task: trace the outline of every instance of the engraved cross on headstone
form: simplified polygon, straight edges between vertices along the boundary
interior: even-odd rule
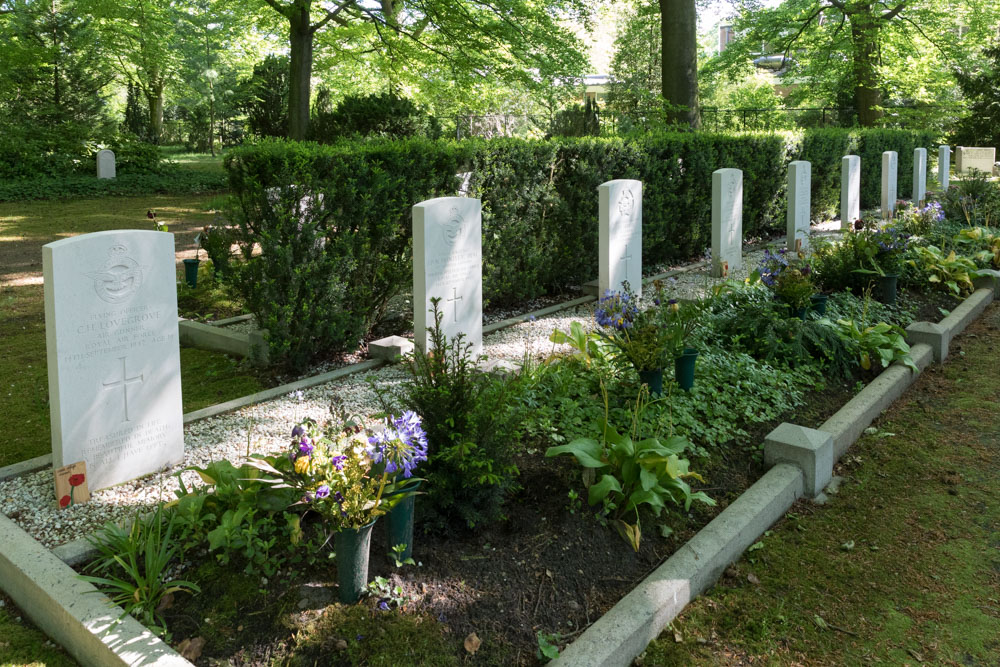
[[[449,302],[455,302],[453,313],[453,322],[457,323],[458,321],[457,313],[458,303],[456,302],[463,300],[463,297],[457,296],[457,288],[453,286],[453,297],[446,300]]]
[[[126,371],[126,357],[120,357],[122,368],[121,379],[111,382],[106,382],[102,383],[105,390],[120,387],[123,389],[124,406],[124,417],[123,422],[130,422],[128,411],[128,385],[135,383],[143,383],[143,374],[129,378]]]
[[[628,279],[629,274],[628,271],[628,261],[633,258],[629,250],[628,244],[626,244],[625,250],[620,260],[624,260],[625,264],[625,279]]]

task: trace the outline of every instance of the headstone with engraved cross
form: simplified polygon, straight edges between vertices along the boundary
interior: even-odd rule
[[[642,294],[642,181],[618,178],[599,185],[599,290],[602,297],[608,290],[622,291],[624,281],[628,282],[631,290],[638,296]]]
[[[443,334],[451,341],[459,334],[465,334],[464,342],[470,343],[473,356],[480,355],[482,348],[482,223],[480,199],[465,197],[443,197],[421,202],[413,207],[413,265],[414,285],[413,290],[415,344],[425,351],[430,347],[430,328],[434,325],[431,298],[439,299],[438,306]]]
[[[714,171],[712,175],[711,262],[711,274],[716,277],[725,277],[742,267],[742,215],[743,193],[743,171],[733,168],[725,168]]]
[[[108,487],[158,470],[183,460],[183,427],[178,336],[174,239],[173,234],[141,230],[96,232],[54,242],[43,246],[44,295],[51,422],[54,468],[85,460],[92,490]]]

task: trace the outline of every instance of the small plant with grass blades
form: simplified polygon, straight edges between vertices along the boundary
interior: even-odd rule
[[[99,554],[92,567],[97,576],[80,574],[80,578],[97,586],[109,597],[112,604],[121,605],[124,610],[117,620],[129,613],[160,636],[170,637],[160,612],[160,605],[166,597],[181,592],[195,594],[200,592],[199,585],[189,581],[168,579],[168,569],[179,550],[179,546],[172,538],[174,519],[172,514],[166,515],[160,506],[146,518],[137,513],[127,529],[112,523],[106,524],[103,530],[88,540]]]
[[[602,382],[605,416],[597,423],[600,439],[579,438],[566,445],[547,448],[546,458],[570,453],[585,468],[594,470],[595,477],[601,477],[587,489],[589,506],[601,505],[605,512],[613,515],[613,525],[627,542],[638,552],[641,536],[639,510],[642,505],[648,505],[658,517],[668,503],[683,504],[686,511],[695,499],[711,505],[715,502],[703,492],[693,493],[685,478],[702,479],[689,469],[689,461],[679,456],[692,446],[690,441],[680,436],[670,436],[663,442],[654,437],[639,440],[643,413],[648,402],[645,387],[640,388],[634,409],[631,413],[631,426],[623,435],[608,422],[609,408],[607,391]],[[634,515],[635,524],[626,523],[621,517]]]

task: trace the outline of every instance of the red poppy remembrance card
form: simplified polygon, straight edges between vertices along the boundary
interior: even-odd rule
[[[60,507],[64,508],[69,506],[88,502],[90,498],[89,488],[86,471],[86,461],[80,461],[55,470],[54,474],[55,480],[55,495]]]

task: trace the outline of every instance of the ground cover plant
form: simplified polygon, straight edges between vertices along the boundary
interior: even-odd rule
[[[824,507],[801,501],[762,540],[727,572],[719,584],[691,604],[636,664],[649,665],[712,665],[736,660],[772,664],[848,664],[872,661],[892,663],[991,664],[998,652],[1000,582],[992,556],[982,545],[995,543],[1000,527],[1000,509],[996,497],[999,421],[994,407],[1000,396],[994,381],[994,350],[999,342],[1000,310],[995,304],[954,343],[953,353],[942,367],[929,367],[902,399],[875,423],[838,465],[835,474],[844,478],[839,490]]]

